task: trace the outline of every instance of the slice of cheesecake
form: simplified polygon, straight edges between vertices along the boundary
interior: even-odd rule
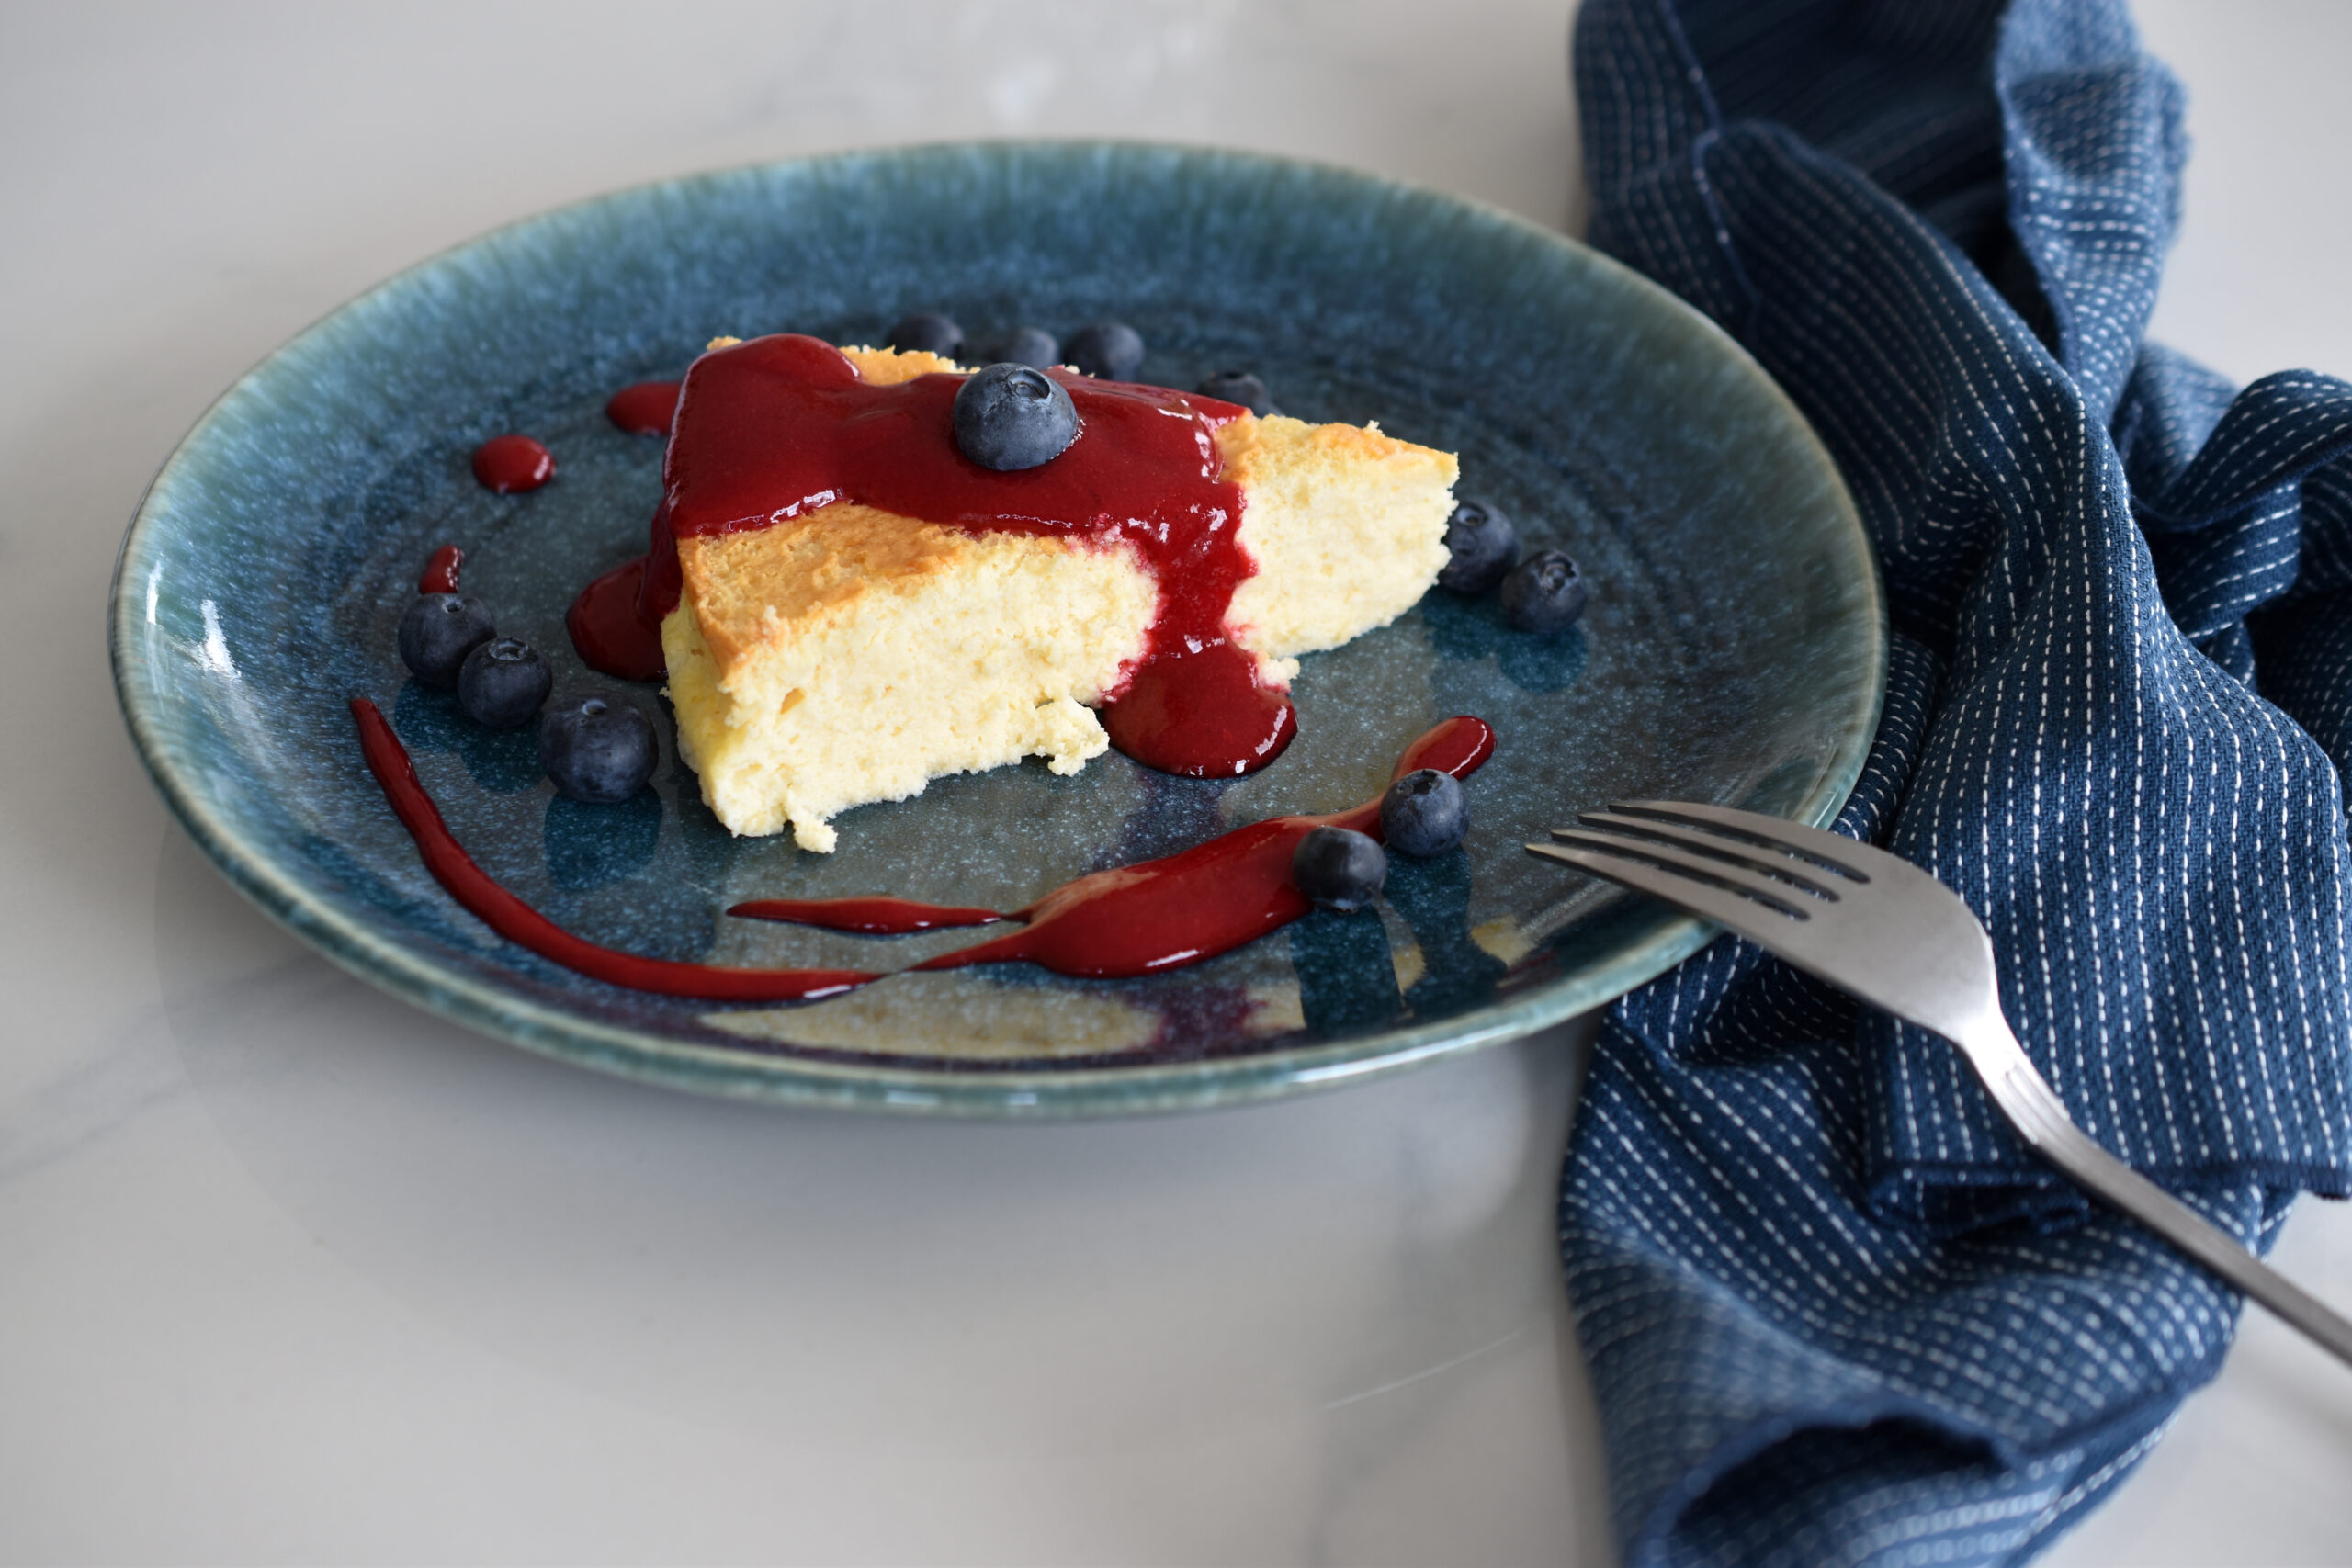
[[[1223,638],[1254,657],[1263,683],[1286,687],[1300,654],[1333,647],[1393,619],[1420,598],[1448,557],[1442,539],[1457,468],[1453,457],[1351,425],[1315,425],[1168,392],[1069,380],[1087,423],[1072,451],[1030,474],[990,475],[932,446],[953,439],[930,409],[954,382],[907,389],[930,401],[882,400],[868,391],[957,370],[932,355],[857,348],[836,351],[851,377],[793,339],[762,359],[695,367],[681,402],[667,479],[680,577],[678,605],[661,625],[681,749],[718,818],[740,835],[792,830],[803,849],[833,848],[832,817],[853,806],[915,795],[933,778],[1043,756],[1055,773],[1074,773],[1110,744],[1092,705],[1118,698],[1142,662]],[[775,461],[736,459],[765,441],[791,453]],[[823,382],[813,403],[796,374]],[[791,444],[833,443],[810,457]]]

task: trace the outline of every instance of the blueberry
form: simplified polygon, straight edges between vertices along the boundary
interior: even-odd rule
[[[1133,381],[1146,352],[1142,338],[1133,328],[1117,321],[1103,321],[1082,326],[1063,346],[1064,361],[1086,375],[1112,380]]]
[[[632,797],[647,784],[658,761],[659,750],[652,724],[636,705],[615,694],[590,692],[570,695],[543,716],[538,731],[541,763],[562,795],[591,804],[616,803]]]
[[[994,345],[987,354],[989,363],[1014,363],[1043,370],[1060,363],[1060,344],[1052,334],[1035,327],[1023,325]]]
[[[495,637],[474,648],[460,667],[457,687],[461,705],[473,719],[492,728],[515,728],[528,723],[538,712],[551,690],[552,674],[545,660],[526,643],[514,637]]]
[[[1203,380],[1196,389],[1200,394],[1246,407],[1254,414],[1264,417],[1277,412],[1265,384],[1256,374],[1228,369],[1217,371]]]
[[[961,328],[951,319],[942,314],[925,311],[910,314],[901,318],[891,327],[887,342],[888,347],[899,352],[928,352],[952,360],[957,358],[966,339]]]
[[[1446,524],[1445,541],[1451,558],[1439,573],[1438,583],[1451,590],[1469,595],[1482,594],[1499,583],[1519,560],[1519,544],[1514,525],[1499,509],[1482,500],[1464,500],[1459,503]]]
[[[1059,455],[1079,434],[1079,416],[1068,390],[1044,372],[1018,364],[999,362],[968,377],[954,400],[953,422],[957,446],[967,458],[985,468],[1003,471],[1033,468]]]
[[[1385,881],[1388,863],[1380,844],[1364,833],[1341,829],[1319,826],[1301,840],[1293,855],[1292,880],[1299,891],[1318,906],[1348,912],[1364,907],[1377,898]]]
[[[1467,829],[1466,795],[1456,777],[1438,770],[1423,769],[1409,773],[1394,782],[1381,801],[1380,818],[1386,845],[1415,859],[1431,857],[1452,851],[1463,841]]]
[[[1548,549],[1521,562],[1502,582],[1501,602],[1510,625],[1519,631],[1544,634],[1562,632],[1578,618],[1587,604],[1588,591],[1574,561],[1563,552]]]
[[[429,685],[447,690],[457,684],[461,665],[473,649],[495,637],[494,620],[486,606],[471,596],[459,593],[421,595],[409,608],[400,623],[397,638],[401,658],[414,675]]]

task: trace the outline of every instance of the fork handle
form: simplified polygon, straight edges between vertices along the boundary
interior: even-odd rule
[[[2029,1063],[2019,1061],[2000,1075],[1994,1097],[2028,1144],[2089,1194],[2140,1223],[2247,1297],[2257,1302],[2348,1365],[2352,1365],[2352,1322],[2267,1265],[2241,1243],[2109,1153],[2070,1122],[2052,1088]]]

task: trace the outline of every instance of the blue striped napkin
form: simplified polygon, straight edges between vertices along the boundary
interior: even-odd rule
[[[2308,372],[2275,375],[2243,391],[2142,338],[2179,206],[2180,90],[2111,0],[1587,0],[1575,43],[1596,243],[1663,282],[1734,333],[1800,403],[1844,469],[1884,566],[1894,628],[1891,689],[1872,759],[1838,829],[1904,853],[1959,890],[1992,930],[2015,1030],[2087,1131],[2244,1237],[2267,1245],[2296,1192],[2352,1189],[2352,1018],[2347,1018],[2344,771],[2352,756],[2352,386]],[[1560,1227],[1568,1282],[1603,1419],[1621,1543],[1629,1563],[2015,1562],[2045,1545],[2127,1474],[2228,1348],[2239,1303],[2153,1239],[2080,1201],[2007,1134],[1956,1054],[1727,939],[1611,1010],[1597,1047],[1566,1172]]]

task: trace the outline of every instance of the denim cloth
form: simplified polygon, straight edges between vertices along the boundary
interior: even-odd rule
[[[1916,861],[1962,894],[1993,933],[2009,1021],[2084,1128],[2240,1236],[2266,1246],[2299,1189],[2341,1197],[2352,1184],[2352,1019],[2347,1019],[2344,773],[2352,747],[2352,385],[2299,371],[2233,389],[2142,336],[2179,210],[2181,91],[2109,0],[1587,0],[1575,41],[1595,243],[1676,291],[1732,332],[1797,400],[1843,469],[1884,568],[1894,635],[1886,711],[1863,780],[1837,828]],[[2015,1562],[2034,1554],[2127,1474],[2228,1349],[2239,1301],[2137,1228],[2086,1204],[2009,1134],[1957,1054],[1727,938],[1613,1008],[1600,1031],[1566,1171],[1560,1226],[1568,1283],[1603,1420],[1621,1546],[1630,1563]]]

